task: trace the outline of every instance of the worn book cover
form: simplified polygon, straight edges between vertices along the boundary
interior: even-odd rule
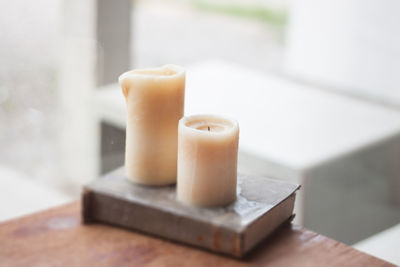
[[[242,257],[293,215],[295,192],[299,189],[300,185],[270,179],[260,176],[238,174],[237,200],[226,207],[210,208],[203,208],[186,205],[177,201],[176,196],[175,185],[156,187],[137,185],[127,180],[122,168],[104,176],[84,188],[83,197],[83,223],[105,223],[134,230],[138,230],[152,235],[236,257]]]

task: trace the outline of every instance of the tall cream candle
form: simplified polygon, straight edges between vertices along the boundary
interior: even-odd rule
[[[125,163],[126,174],[130,180],[138,183],[152,185],[161,185],[175,183],[177,172],[177,135],[178,123],[184,113],[185,72],[183,68],[175,65],[166,65],[162,67],[151,69],[138,69],[127,72],[123,74],[119,77],[119,81],[126,100],[127,108],[127,117],[126,140]]]
[[[237,170],[238,141],[239,135],[239,127],[237,121],[211,115],[196,115],[182,118],[179,123],[178,138],[178,167],[177,190],[177,196],[179,200],[188,204],[199,206],[222,206],[233,202],[236,198]]]

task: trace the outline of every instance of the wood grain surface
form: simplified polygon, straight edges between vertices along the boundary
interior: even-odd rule
[[[358,251],[343,244],[302,228],[289,224],[283,227],[272,236],[260,244],[255,250],[242,260],[235,259],[145,235],[139,232],[129,231],[105,225],[81,225],[81,210],[79,201],[67,205],[0,224],[0,266],[209,266],[343,266],[394,266],[389,263]]]

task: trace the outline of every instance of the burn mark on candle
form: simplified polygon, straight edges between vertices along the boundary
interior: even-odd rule
[[[186,126],[197,130],[209,132],[222,132],[230,128],[230,126],[226,124],[222,123],[207,122],[201,121],[196,121],[194,122],[190,122],[186,124]]]

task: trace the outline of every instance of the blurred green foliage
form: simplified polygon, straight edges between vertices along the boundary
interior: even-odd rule
[[[282,11],[278,11],[273,9],[262,6],[253,5],[249,6],[248,5],[230,4],[226,4],[212,3],[209,1],[199,0],[195,0],[191,3],[197,8],[205,11],[209,11],[219,13],[252,19],[259,20],[266,23],[276,26],[285,26],[287,20],[287,16],[286,12]]]

